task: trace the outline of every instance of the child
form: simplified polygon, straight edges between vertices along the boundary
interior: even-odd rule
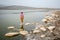
[[[22,11],[20,15],[20,20],[23,25],[24,18],[24,15]]]

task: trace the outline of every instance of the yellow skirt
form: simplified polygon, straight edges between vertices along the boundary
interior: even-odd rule
[[[21,23],[23,23],[24,19],[25,18],[20,18]]]

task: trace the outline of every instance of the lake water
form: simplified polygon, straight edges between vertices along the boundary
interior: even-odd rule
[[[15,37],[9,38],[5,37],[4,34],[5,34],[10,31],[7,29],[7,27],[12,26],[16,27],[18,30],[20,27],[20,10],[0,10],[0,40],[23,40],[23,36],[19,35]],[[24,12],[24,18],[25,16],[24,21],[24,23],[28,23],[26,22],[31,23],[41,23],[42,25],[42,21],[41,21],[45,16],[47,12],[41,12],[35,11],[37,12]],[[36,26],[31,25],[27,26],[24,25],[25,30],[29,31],[35,27]]]

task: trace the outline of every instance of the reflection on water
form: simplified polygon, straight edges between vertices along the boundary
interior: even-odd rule
[[[33,25],[27,25],[29,26],[24,25],[24,27],[22,24],[20,28],[20,24],[20,17],[19,19],[20,13],[19,15],[20,11],[21,10],[0,10],[0,40],[23,40],[23,37],[25,36],[20,35],[15,37],[9,38],[5,37],[4,34],[10,31],[6,28],[9,26],[13,26],[17,28],[18,29],[23,28],[23,26],[25,30],[29,31],[34,28],[36,27]],[[26,12],[28,13],[24,13],[25,17],[24,19],[24,23],[28,23],[26,22],[33,23],[42,23],[41,20],[42,19],[44,19],[42,18],[46,15],[44,14],[48,12]],[[14,15],[14,13],[15,13],[15,14]]]

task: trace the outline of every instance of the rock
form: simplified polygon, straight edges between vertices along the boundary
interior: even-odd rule
[[[34,30],[33,33],[39,33],[41,31],[39,30]]]
[[[5,36],[7,37],[11,37],[15,36],[19,34],[18,32],[8,32],[10,33],[6,33]]]
[[[40,28],[42,31],[46,31],[46,28],[44,27],[40,27]]]
[[[9,26],[8,29],[14,29],[16,27],[12,26]]]
[[[49,15],[44,18],[49,18],[50,16]]]
[[[57,15],[53,13],[54,14],[50,14],[54,17]]]
[[[48,23],[49,20],[45,18],[46,19],[41,20],[43,21],[41,22]]]
[[[50,27],[46,27],[52,32],[52,30],[56,27],[54,26],[48,26]]]
[[[31,23],[27,23],[24,25],[29,25]]]
[[[28,33],[28,32],[24,30],[25,31],[20,31],[19,33],[23,35],[27,35]]]
[[[43,37],[42,38],[46,36],[47,35],[42,35],[39,37]]]

